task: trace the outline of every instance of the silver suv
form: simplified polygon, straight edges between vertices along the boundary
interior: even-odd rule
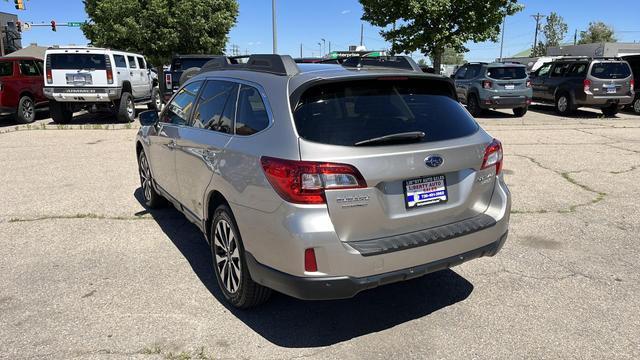
[[[418,71],[369,66],[353,68],[323,64],[296,64],[290,56],[252,55],[245,64],[233,64],[226,58],[212,60],[178,90],[161,113],[149,111],[140,114],[141,127],[136,142],[141,184],[147,207],[159,206],[165,198],[201,229],[211,247],[214,271],[222,293],[231,304],[244,309],[266,301],[272,289],[300,299],[333,299],[354,297],[360,291],[389,283],[413,278],[483,256],[492,256],[500,250],[507,237],[511,198],[502,174],[502,144],[485,132],[457,101],[452,80]]]
[[[532,99],[532,88],[526,70],[526,66],[518,63],[504,62],[494,63],[469,63],[462,66],[453,76],[459,100],[466,105],[469,112],[474,116],[479,116],[486,109],[512,109],[515,116],[522,117],[527,111]]]

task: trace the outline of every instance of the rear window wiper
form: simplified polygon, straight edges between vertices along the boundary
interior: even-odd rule
[[[419,140],[425,137],[427,135],[421,131],[410,131],[412,132],[407,132],[391,134],[383,136],[360,141],[355,143],[354,146],[370,145],[371,144],[390,142],[404,140]]]

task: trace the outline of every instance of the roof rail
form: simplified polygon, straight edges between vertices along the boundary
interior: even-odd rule
[[[615,56],[561,56],[557,58],[556,57],[555,61],[572,60],[623,60],[619,57]]]
[[[230,57],[224,56],[218,56],[207,62],[201,69],[199,73],[211,71],[228,70],[244,70],[268,73],[283,76],[292,76],[298,74],[299,70],[293,59],[288,55],[264,54],[254,54],[250,55]],[[247,59],[245,62],[238,61],[241,59]]]
[[[403,55],[399,56],[354,56],[346,58],[342,61],[342,66],[347,67],[355,67],[359,68],[367,66],[376,67],[385,67],[389,68],[411,70],[411,71],[422,72],[422,70],[412,58],[408,56]]]

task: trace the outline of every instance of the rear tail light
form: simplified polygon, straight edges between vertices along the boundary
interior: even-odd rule
[[[52,71],[49,67],[46,71],[47,82],[48,84],[52,84],[53,82],[52,75]]]
[[[304,263],[305,271],[308,272],[317,272],[318,270],[317,263],[315,255],[315,252],[313,248],[309,248],[305,250],[304,259]]]
[[[170,73],[166,73],[165,76],[165,82],[167,90],[172,88],[172,75]]]
[[[113,84],[114,82],[113,77],[113,73],[109,56],[105,54],[106,71],[107,83],[109,84]]]
[[[46,78],[47,84],[51,84],[53,83],[51,65],[51,59],[50,55],[47,55],[45,60]]]
[[[325,190],[363,188],[367,186],[365,180],[356,168],[346,164],[300,161],[289,160],[267,157],[262,157],[261,161],[264,172],[268,180],[278,194],[286,201],[299,204],[326,204]]]
[[[486,147],[481,170],[486,169],[490,167],[495,166],[497,176],[501,171],[503,163],[503,152],[501,143],[498,139],[493,139],[493,141]]]
[[[630,82],[630,91],[632,91],[633,93],[634,89],[635,83],[634,79],[631,79]]]
[[[484,80],[482,83],[482,87],[485,89],[489,89],[492,88],[492,82],[488,80]]]
[[[531,80],[527,79],[526,82],[526,87],[529,88],[531,87]]]
[[[585,93],[588,93],[590,91],[591,81],[589,79],[585,79],[583,82],[584,90]]]

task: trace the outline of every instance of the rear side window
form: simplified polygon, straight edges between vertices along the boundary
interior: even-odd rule
[[[594,63],[591,70],[591,75],[597,78],[602,79],[621,79],[629,77],[631,75],[631,71],[629,67],[626,63],[616,62],[602,62],[600,63]]]
[[[557,63],[554,67],[551,73],[551,77],[562,77],[572,64],[570,63]]]
[[[19,62],[20,70],[23,76],[39,76],[40,74],[35,61],[31,60],[22,60]]]
[[[246,85],[242,85],[240,89],[238,100],[238,106],[236,120],[236,134],[241,135],[251,135],[263,130],[269,125],[269,117],[263,100],[259,92],[256,88]]]
[[[481,65],[477,64],[475,65],[469,65],[466,72],[465,77],[465,79],[473,79],[479,75],[481,69]]]
[[[136,61],[134,56],[127,56],[127,59],[129,64],[129,68],[134,69],[136,69],[137,68]]]
[[[141,57],[137,57],[136,60],[137,58],[138,67],[141,69],[146,69],[146,67],[144,59]]]
[[[491,67],[487,69],[487,77],[498,80],[526,79],[527,75],[524,67]]]
[[[118,68],[126,68],[127,66],[125,58],[123,55],[117,55],[113,54],[115,65]]]
[[[587,70],[588,66],[588,63],[574,63],[569,70],[566,75],[568,77],[580,77],[586,75]]]
[[[407,80],[363,80],[332,83],[313,87],[303,93],[294,111],[295,124],[300,136],[310,141],[334,145],[354,146],[358,142],[382,136],[407,132],[420,131],[427,135],[420,141],[429,142],[453,139],[471,135],[479,129],[477,123],[451,95],[449,87],[444,83],[418,79]]]
[[[191,59],[187,58],[181,59],[175,59],[172,65],[171,71],[175,71],[186,70],[193,67],[201,68],[206,63],[211,59],[207,58],[201,59],[195,58]]]
[[[213,130],[229,134],[233,133],[233,114],[235,110],[235,103],[237,91],[237,85],[233,83],[224,81],[208,81],[199,96],[199,101],[195,114],[194,112],[193,126],[199,128],[210,128]],[[234,110],[230,112],[224,110],[228,108]]]
[[[51,70],[74,70],[83,69],[106,70],[106,59],[104,54],[89,54],[67,53],[62,53],[58,54],[48,54],[50,66]]]
[[[13,62],[9,61],[3,61],[1,62],[0,63],[0,76],[12,76],[13,74]]]
[[[179,91],[167,106],[162,114],[160,121],[166,123],[177,125],[188,125],[189,119],[199,90],[202,84],[202,81],[197,81],[187,85],[181,89]]]

